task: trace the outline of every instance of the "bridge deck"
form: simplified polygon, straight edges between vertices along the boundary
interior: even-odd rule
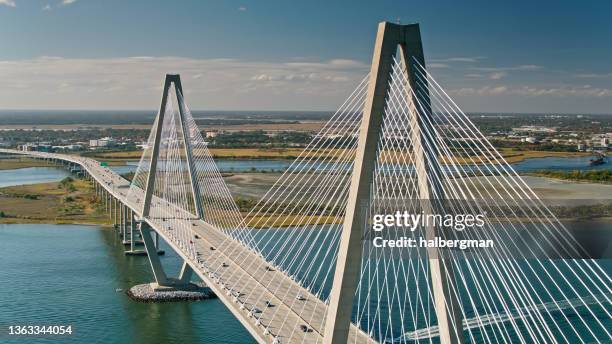
[[[273,343],[275,336],[280,343],[321,343],[327,305],[280,271],[267,271],[268,262],[258,255],[213,226],[201,220],[196,220],[192,222],[194,232],[198,234],[200,239],[193,240],[201,262],[194,261],[185,250],[177,245],[169,222],[149,217],[145,220],[181,257],[185,259],[202,280],[214,291],[220,299],[259,342]],[[133,210],[136,214],[140,214],[143,196],[133,192],[128,200],[129,182],[110,169],[102,166],[96,160],[78,156],[38,152],[23,152],[12,150],[0,149],[0,153],[29,155],[30,157],[57,159],[79,165],[114,197]],[[375,341],[351,324],[349,343],[367,343]],[[151,214],[162,214],[173,206],[161,199],[156,198],[152,203]],[[299,325],[307,325],[313,331],[303,332]],[[265,311],[260,314],[251,314],[253,308]],[[275,307],[268,308],[265,301],[270,301]],[[297,300],[298,295],[304,296],[306,300]],[[236,286],[230,291],[227,286]]]

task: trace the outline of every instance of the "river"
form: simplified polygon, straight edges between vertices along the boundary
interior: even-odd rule
[[[4,170],[0,170],[0,187],[14,186],[17,185],[42,183],[58,181],[69,175],[67,170],[54,167],[32,167],[26,168]]]
[[[0,291],[0,343],[58,343],[62,338],[68,343],[139,343],[148,344],[183,343],[225,343],[232,344],[255,343],[251,336],[218,299],[190,302],[163,303],[159,304],[135,302],[126,296],[125,290],[133,285],[152,281],[147,257],[126,257],[114,230],[95,226],[33,224],[0,225]],[[69,338],[51,337],[28,337],[27,339],[9,336],[6,329],[11,325],[72,325],[73,333]],[[166,252],[162,260],[169,273],[177,273],[181,262],[169,247],[162,244]]]
[[[592,167],[588,166],[590,157],[573,157],[567,158],[548,157],[544,158],[535,158],[527,159],[512,165],[516,172],[523,173],[546,169],[551,170],[574,170],[607,169],[611,168],[610,164],[606,164]],[[47,182],[58,181],[68,175],[67,171],[51,167],[34,167],[24,169],[6,170],[0,171],[0,187]],[[274,171],[282,171],[289,167],[292,161],[286,160],[274,160],[254,159],[250,160],[238,159],[217,159],[215,161],[222,172],[236,172],[263,171],[271,172]],[[119,174],[133,172],[137,169],[138,161],[129,161],[125,165],[111,166],[109,167]]]

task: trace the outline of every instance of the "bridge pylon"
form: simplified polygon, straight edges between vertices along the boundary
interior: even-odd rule
[[[130,184],[127,198],[135,200],[140,212],[139,224],[145,246],[157,284],[173,286],[188,283],[193,269],[199,260],[195,245],[197,240],[201,238],[194,230],[199,221],[203,221],[231,235],[242,235],[241,231],[234,230],[242,220],[240,213],[213,159],[206,142],[185,102],[180,76],[176,74],[166,74],[164,81],[160,107],[158,112],[138,166]],[[152,237],[153,232],[165,239],[168,243],[172,242],[176,245],[173,249],[184,251],[184,262],[181,275],[178,279],[166,277],[160,263],[155,254],[158,248],[153,244]]]
[[[395,56],[399,54],[405,75],[410,85],[415,85],[418,77],[414,67],[415,62],[425,67],[419,24],[400,25],[381,21],[378,27],[366,98],[363,113],[346,209],[324,331],[324,343],[331,344],[347,343],[351,321],[354,298],[359,280],[364,228],[369,222],[367,218],[375,167],[380,153],[378,144],[381,139],[385,110],[390,97],[390,87]],[[410,137],[419,191],[418,196],[424,213],[436,213],[436,202],[444,198],[443,189],[438,179],[432,176],[438,173],[436,165],[427,162],[437,158],[436,153],[431,149],[436,145],[431,133],[436,131],[431,127],[431,121],[426,118],[431,112],[429,93],[426,88],[420,92],[401,95],[413,108],[408,115],[411,128]],[[444,344],[463,343],[462,318],[456,293],[452,289],[450,280],[454,276],[451,265],[434,249],[428,250],[430,273],[429,277],[434,298],[436,314],[440,331],[440,341]],[[436,230],[432,225],[424,228],[427,240],[436,236]],[[415,103],[427,108],[417,112]]]
[[[173,140],[167,134],[164,138],[164,132],[169,132],[165,125],[177,125],[181,128],[176,133],[180,133],[183,151],[179,153],[186,162],[189,183],[193,209],[197,218],[203,218],[203,208],[201,203],[200,192],[190,139],[189,128],[186,117],[186,110],[182,99],[183,91],[179,74],[166,74],[163,87],[163,92],[159,111],[155,120],[155,124],[152,131],[153,141],[148,170],[146,177],[145,192],[142,210],[142,219],[138,223],[150,264],[156,281],[154,289],[174,288],[188,285],[193,271],[187,262],[183,262],[179,278],[169,278],[164,271],[163,267],[157,253],[159,247],[158,240],[160,234],[156,234],[156,244],[152,238],[152,230],[144,219],[150,216],[151,206],[155,191],[159,157],[164,154],[161,149],[163,141]],[[178,106],[178,121],[172,120],[168,121],[166,117],[171,88],[173,88]],[[179,141],[178,136],[174,136],[174,140]],[[166,147],[169,142],[165,142]]]
[[[157,172],[157,166],[165,121],[165,116],[167,109],[168,99],[171,87],[174,87],[175,93],[177,99],[180,129],[186,162],[189,175],[189,179],[195,212],[198,218],[202,218],[203,207],[201,203],[199,185],[196,174],[191,144],[189,139],[188,126],[185,114],[186,113],[182,97],[183,91],[179,74],[167,74],[164,81],[163,92],[160,108],[156,120],[157,124],[153,132],[154,136],[153,145],[147,179],[146,183],[145,194],[142,211],[143,217],[149,216]]]

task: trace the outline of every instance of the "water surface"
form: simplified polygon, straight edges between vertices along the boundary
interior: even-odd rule
[[[156,304],[135,302],[128,298],[123,291],[136,284],[150,282],[152,278],[146,257],[126,257],[113,229],[93,226],[63,225],[17,224],[13,225],[0,225],[0,291],[0,343],[126,343],[160,344],[169,343],[224,343],[233,344],[254,343],[253,339],[218,299],[211,300]],[[21,338],[7,336],[7,327],[11,325],[69,325],[73,325],[73,335],[66,337],[54,336]],[[164,244],[166,254],[162,260],[169,274],[176,274],[182,261]]]
[[[68,171],[64,169],[55,167],[31,167],[25,168],[4,170],[0,170],[0,187],[4,187],[28,184],[45,183],[50,182],[59,181],[69,175]]]

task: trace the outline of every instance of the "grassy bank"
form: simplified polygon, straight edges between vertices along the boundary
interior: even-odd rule
[[[0,223],[23,223],[90,224],[105,225],[109,224],[109,219],[96,198],[92,183],[85,181],[68,177],[61,182],[57,183],[44,183],[0,188]]]
[[[298,148],[258,149],[260,148],[212,148],[210,151],[214,158],[235,159],[294,159],[301,153],[302,149]],[[93,158],[110,162],[129,160],[139,160],[143,151],[137,150],[139,151],[123,151],[111,152],[89,153],[85,155]]]
[[[593,154],[585,152],[566,152],[544,151],[531,151],[533,150],[525,151],[517,150],[513,148],[501,148],[499,150],[505,160],[509,163],[515,163],[520,162],[526,159],[533,158],[556,157],[560,158],[577,157],[589,156]]]
[[[4,170],[24,168],[35,167],[39,167],[52,166],[52,164],[48,162],[42,160],[34,159],[23,157],[13,157],[7,158],[0,159],[0,170]]]
[[[210,151],[214,158],[227,159],[284,159],[293,160],[302,153],[303,148],[270,148],[266,149],[258,148],[211,148]],[[581,152],[565,152],[543,151],[523,151],[512,148],[501,148],[499,151],[508,163],[516,163],[531,158],[556,157],[572,157],[589,156],[591,153]],[[127,160],[139,160],[143,151],[138,150],[136,151],[97,152],[89,152],[85,155],[96,159],[103,160],[111,164],[115,164]],[[462,158],[457,157],[455,163],[465,163]],[[337,148],[333,154],[338,155],[343,151]]]

